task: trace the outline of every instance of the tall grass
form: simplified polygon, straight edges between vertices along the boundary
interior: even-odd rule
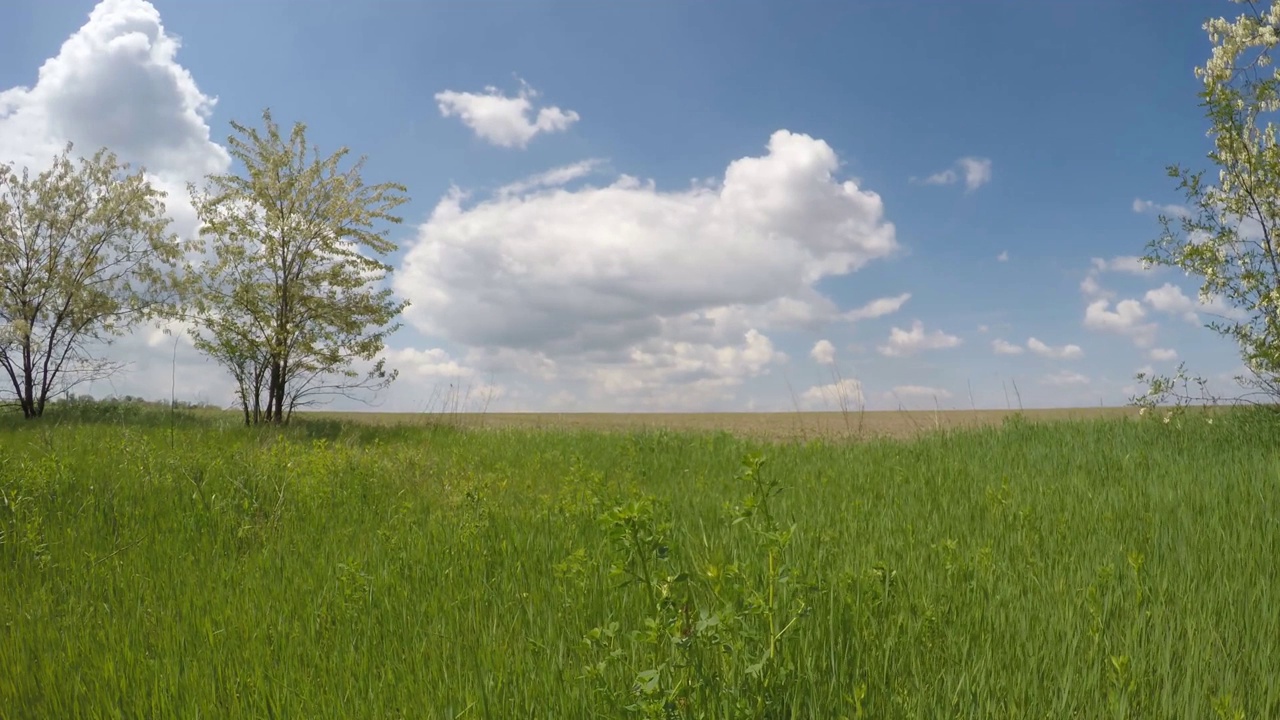
[[[0,432],[0,718],[281,717],[331,718],[854,717],[1093,718],[1280,718],[1280,462],[1273,425],[1254,412],[1158,422],[1007,423],[1006,427],[931,435],[909,442],[762,444],[724,434],[519,432],[317,424],[264,434],[184,414],[5,425]]]

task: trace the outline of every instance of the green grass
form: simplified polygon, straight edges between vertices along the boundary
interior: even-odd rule
[[[1002,427],[862,444],[765,444],[722,434],[484,431],[314,423],[264,434],[196,417],[141,412],[2,426],[0,439],[0,718],[575,718],[670,717],[923,718],[1280,718],[1280,455],[1273,422],[1242,412],[1161,422],[1009,423]]]

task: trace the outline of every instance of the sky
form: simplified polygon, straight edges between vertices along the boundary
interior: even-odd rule
[[[997,0],[648,2],[328,0],[303,4],[297,0],[6,0],[0,39],[0,161],[39,170],[69,141],[86,154],[106,145],[165,189],[174,233],[198,232],[185,183],[236,169],[225,149],[231,120],[257,126],[266,107],[283,127],[301,121],[323,153],[344,146],[367,158],[365,182],[402,182],[411,198],[387,236],[397,244],[391,288],[410,304],[384,355],[400,376],[390,390],[333,408],[388,411],[695,411],[1074,407],[1123,404],[1138,390],[1135,372],[1170,372],[1180,361],[1227,392],[1242,369],[1234,345],[1202,326],[1232,308],[1199,305],[1196,279],[1169,268],[1144,269],[1135,259],[1161,230],[1156,217],[1183,202],[1167,165],[1207,168],[1208,140],[1193,69],[1209,56],[1204,19],[1240,13],[1227,0]],[[235,400],[229,375],[197,354],[185,337],[145,325],[103,351],[129,366],[90,392],[194,400],[230,405]]]

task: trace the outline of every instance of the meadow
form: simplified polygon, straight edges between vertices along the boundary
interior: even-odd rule
[[[962,427],[921,420],[911,437],[874,436],[853,443],[834,432],[778,436],[691,428],[495,423],[486,426],[310,417],[282,430],[248,430],[221,416],[122,408],[0,423],[0,718],[1267,718],[1280,717],[1280,460],[1275,421],[1265,410],[1189,413],[1172,419],[1121,417],[1057,419],[1015,415]]]

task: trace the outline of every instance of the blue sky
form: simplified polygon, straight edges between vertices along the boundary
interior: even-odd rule
[[[1203,167],[1208,146],[1192,70],[1210,51],[1202,20],[1239,11],[1226,1],[1074,0],[1027,2],[450,2],[244,2],[10,0],[0,34],[0,160],[35,165],[69,138],[83,149],[107,144],[172,188],[228,166],[222,148],[232,119],[253,124],[268,105],[282,124],[302,119],[323,151],[345,145],[368,157],[365,180],[403,182],[413,199],[391,236],[401,245],[395,289],[414,304],[387,354],[402,376],[379,409],[428,410],[453,382],[497,410],[629,410],[834,409],[838,392],[860,393],[868,408],[1005,407],[1015,382],[1026,406],[1121,404],[1141,367],[1169,371],[1178,359],[1221,382],[1239,370],[1232,346],[1201,327],[1194,280],[1171,270],[1141,272],[1130,261],[1159,230],[1153,207],[1181,200],[1163,169],[1171,162]],[[111,349],[134,369],[95,390],[167,395],[174,347],[148,328]],[[175,373],[186,396],[230,402],[228,379],[179,341]],[[172,208],[179,233],[195,229],[178,190]]]

